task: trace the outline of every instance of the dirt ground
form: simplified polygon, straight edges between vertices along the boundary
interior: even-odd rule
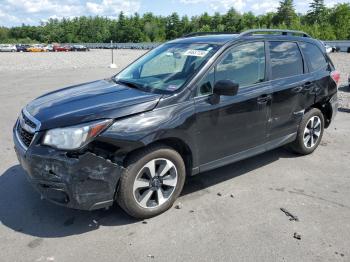
[[[173,208],[161,215],[143,222],[130,218],[117,206],[107,211],[84,212],[64,208],[44,201],[28,184],[16,159],[13,147],[11,130],[21,108],[32,99],[48,91],[66,86],[111,76],[145,51],[117,50],[115,58],[118,68],[109,70],[110,50],[93,50],[87,53],[0,53],[0,160],[0,261],[202,261],[350,261],[350,169],[349,165],[350,151],[350,89],[345,86],[350,69],[350,54],[340,53],[331,55],[337,68],[342,74],[342,85],[339,92],[341,103],[336,120],[325,132],[322,143],[312,155],[299,157],[283,149],[277,149],[249,159],[192,177],[187,180],[183,194],[176,203],[181,203],[182,209]],[[282,207],[299,218],[293,222],[281,209]],[[301,239],[294,238],[300,234]]]

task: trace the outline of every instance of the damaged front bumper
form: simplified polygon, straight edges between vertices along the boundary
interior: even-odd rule
[[[26,176],[35,189],[46,199],[57,204],[76,209],[87,210],[91,210],[108,207],[113,205],[117,183],[124,168],[91,152],[87,152],[75,157],[68,157],[66,152],[56,150],[51,148],[38,145],[32,145],[26,150],[21,144],[16,135],[14,129],[14,138],[15,149],[18,159],[22,167],[26,172]]]

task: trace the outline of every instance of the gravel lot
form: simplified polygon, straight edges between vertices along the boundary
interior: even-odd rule
[[[348,86],[348,78],[350,74],[350,53],[331,53],[330,56],[337,70],[341,73],[341,77],[340,84],[341,86],[339,90],[339,96],[340,108],[350,109],[350,90]]]
[[[211,261],[350,261],[350,169],[348,164],[350,155],[349,139],[350,121],[350,89],[344,86],[340,88],[341,107],[335,122],[325,133],[322,143],[314,154],[300,158],[281,148],[210,172],[208,172],[188,179],[183,193],[177,203],[182,202],[182,209],[173,208],[164,214],[143,223],[127,216],[117,207],[104,211],[85,212],[67,209],[40,200],[39,196],[30,186],[24,177],[13,150],[11,130],[20,109],[32,99],[48,91],[74,84],[110,76],[143,53],[145,51],[117,50],[115,59],[119,69],[109,69],[110,50],[93,50],[87,53],[0,53],[0,109],[3,113],[0,117],[0,261]],[[344,85],[350,70],[350,54],[339,53],[330,55],[341,74]],[[279,208],[284,208],[298,217],[300,221],[291,221]],[[300,240],[293,237],[295,233],[302,235]]]

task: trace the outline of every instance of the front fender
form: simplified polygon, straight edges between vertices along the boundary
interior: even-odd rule
[[[195,141],[194,137],[195,131],[195,118],[194,101],[187,101],[169,106],[160,108],[147,112],[139,114],[117,121],[112,125],[98,137],[98,140],[112,144],[119,149],[119,153],[126,154],[134,150],[148,145],[157,141],[169,138],[176,138],[181,140],[190,148],[192,152],[196,152],[195,148]],[[193,155],[193,164],[197,163],[197,159]]]

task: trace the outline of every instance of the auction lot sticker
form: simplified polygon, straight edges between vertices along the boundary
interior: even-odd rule
[[[204,57],[206,54],[207,56],[208,51],[200,50],[187,50],[184,54],[185,56],[189,56]]]

